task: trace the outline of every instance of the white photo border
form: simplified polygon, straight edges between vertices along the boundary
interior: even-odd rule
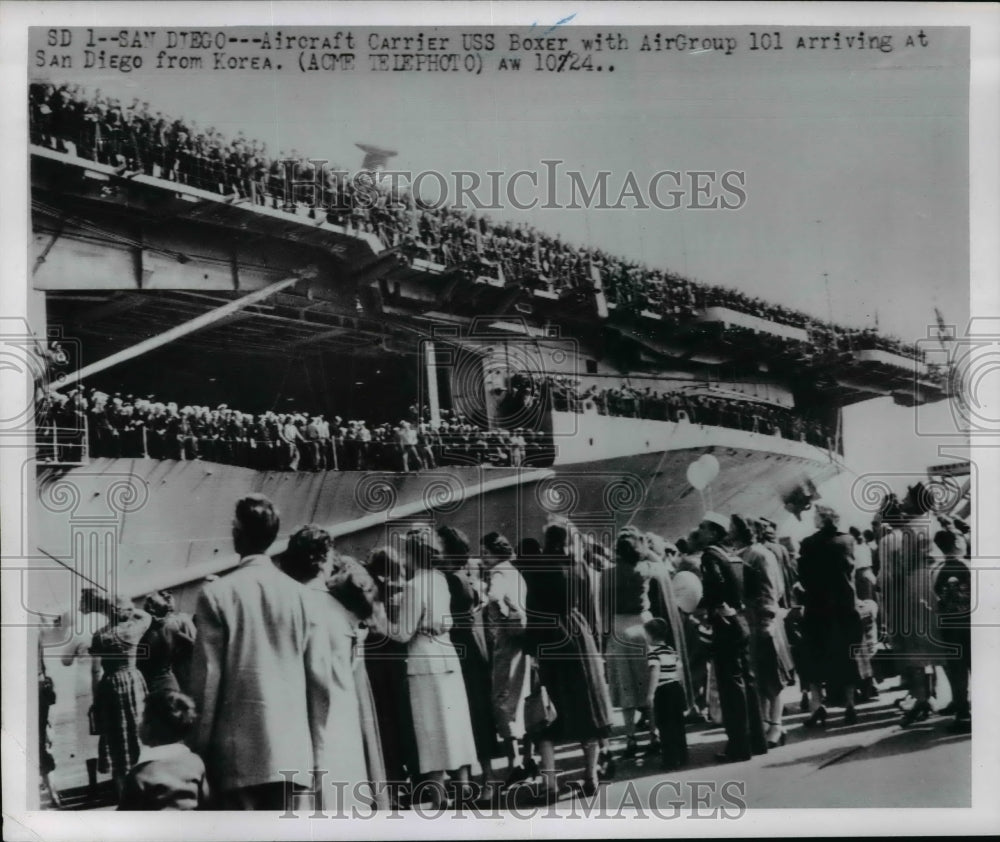
[[[818,3],[574,3],[432,3],[78,2],[4,2],[0,11],[0,138],[3,193],[0,197],[0,231],[3,259],[0,265],[0,314],[25,315],[29,230],[29,192],[26,143],[27,35],[28,26],[166,26],[297,25],[522,25],[533,20],[557,20],[575,13],[575,25],[647,25],[682,22],[691,25],[883,25],[969,26],[971,30],[970,129],[970,252],[972,314],[1000,317],[1000,169],[1000,118],[1000,7],[994,4]],[[3,681],[3,803],[5,836],[10,839],[159,840],[190,838],[241,839],[358,838],[490,838],[514,834],[537,838],[629,836],[658,838],[671,833],[688,836],[983,834],[1000,828],[1000,801],[995,794],[1000,775],[1000,721],[987,709],[977,717],[973,745],[973,806],[971,810],[925,809],[752,810],[736,822],[683,820],[667,827],[656,821],[588,821],[570,825],[539,819],[526,826],[516,820],[422,820],[415,817],[354,821],[300,819],[291,821],[264,814],[176,813],[163,820],[105,812],[25,811],[27,791],[38,783],[26,775],[26,717],[34,682]],[[1000,448],[978,448],[982,496],[976,521],[984,554],[1000,557],[1000,520],[987,516],[1000,498]],[[0,496],[5,564],[22,533],[18,452],[3,451]],[[998,619],[993,628],[973,628],[976,668],[971,685],[974,698],[988,700],[1000,689],[995,658]],[[4,673],[18,677],[28,649],[25,630],[7,626],[3,634]],[[19,613],[17,589],[3,589],[4,617]],[[993,617],[1000,602],[1000,590],[994,581],[983,597]],[[0,401],[19,395],[17,382],[4,373]]]

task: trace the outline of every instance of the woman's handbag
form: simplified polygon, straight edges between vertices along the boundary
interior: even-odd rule
[[[881,682],[889,678],[906,674],[908,667],[919,662],[909,660],[897,650],[890,647],[881,642],[875,646],[871,659],[871,666],[875,680]]]
[[[553,724],[557,718],[557,712],[545,688],[541,683],[537,668],[534,664],[531,669],[531,686],[529,695],[525,698],[524,711],[525,732],[530,736],[537,735]]]

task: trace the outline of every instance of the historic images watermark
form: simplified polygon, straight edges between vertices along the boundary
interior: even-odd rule
[[[435,210],[447,207],[458,211],[517,210],[741,210],[748,201],[746,172],[739,170],[698,170],[664,169],[647,176],[629,170],[623,173],[603,169],[591,174],[565,168],[563,159],[543,159],[535,169],[472,171],[362,169],[353,173],[331,168],[327,160],[309,158],[308,162],[282,159],[280,171],[269,175],[272,194],[277,185],[288,201],[327,211],[375,208],[388,197],[410,194],[420,208]]]
[[[528,785],[508,788],[487,805],[480,802],[481,790],[476,783],[447,786],[450,804],[439,800],[437,807],[429,804],[440,785],[429,781],[418,783],[391,781],[375,783],[327,780],[327,770],[315,770],[309,787],[302,785],[303,776],[292,770],[280,770],[285,782],[285,812],[279,815],[280,819],[371,819],[377,817],[400,819],[407,815],[423,819],[447,818],[454,820],[511,818],[528,821],[536,819],[650,819],[669,820],[678,818],[732,820],[742,819],[747,809],[747,787],[745,781],[658,780],[644,787],[637,781],[627,781],[623,789],[611,796],[606,783],[601,784],[594,795],[553,803],[538,804],[539,787]],[[369,805],[377,795],[388,795],[393,808],[381,812]],[[403,811],[398,805],[405,800],[411,809]]]

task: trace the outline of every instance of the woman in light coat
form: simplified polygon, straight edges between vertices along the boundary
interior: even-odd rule
[[[351,557],[340,556],[335,563],[333,573],[326,583],[327,590],[347,613],[347,619],[353,631],[353,669],[358,698],[359,712],[367,770],[367,780],[371,786],[371,798],[376,809],[391,809],[388,780],[384,758],[376,704],[365,661],[363,645],[371,629],[385,630],[387,623],[385,608],[379,601],[379,587],[364,566]]]
[[[439,538],[428,530],[414,530],[409,533],[405,543],[408,567],[413,573],[401,597],[397,624],[389,632],[393,639],[407,644],[407,675],[416,741],[420,775],[430,786],[430,794],[437,807],[445,801],[443,785],[446,771],[458,785],[468,784],[471,768],[476,762],[476,748],[460,663],[449,635],[452,622],[450,611],[451,596],[445,575],[434,568],[435,557],[440,551]],[[415,792],[414,801],[419,801],[419,792]]]
[[[611,703],[604,675],[604,666],[595,634],[597,601],[591,591],[591,579],[577,553],[574,529],[568,522],[553,522],[546,527],[543,554],[527,560],[522,569],[527,585],[527,610],[534,621],[527,626],[528,650],[537,660],[541,680],[558,715],[535,737],[542,759],[541,773],[546,787],[538,794],[542,802],[555,801],[560,791],[555,763],[556,742],[579,742],[584,756],[584,778],[580,783],[584,795],[590,797],[597,791],[599,774],[598,765],[600,740],[608,738],[611,730]]]
[[[492,794],[492,760],[498,750],[497,731],[493,709],[492,668],[482,607],[483,597],[479,558],[470,558],[470,546],[468,538],[462,531],[450,526],[442,526],[436,531],[442,542],[443,554],[437,561],[437,568],[446,576],[451,596],[450,612],[453,620],[450,637],[460,661],[482,778],[483,799],[488,800]]]
[[[493,531],[483,538],[484,555],[483,560],[488,586],[485,611],[486,626],[491,646],[491,681],[494,721],[499,734],[506,744],[509,774],[520,777],[520,770],[515,769],[515,761],[519,754],[519,742],[525,737],[524,703],[529,693],[529,662],[525,652],[527,615],[525,605],[527,588],[524,579],[513,563],[515,550],[505,537]]]
[[[317,627],[318,640],[322,641],[321,651],[322,673],[326,679],[325,692],[321,694],[325,709],[318,715],[322,730],[322,752],[316,759],[316,768],[325,772],[323,792],[331,798],[325,806],[336,814],[355,806],[369,806],[368,775],[354,668],[356,631],[353,619],[341,603],[328,592],[326,582],[333,565],[333,542],[331,536],[320,527],[309,525],[301,528],[290,537],[287,550],[279,557],[282,570],[304,586],[307,615]],[[332,782],[347,786],[332,787]]]
[[[649,597],[650,565],[644,561],[646,539],[635,529],[625,529],[619,537],[616,546],[617,564],[602,573],[600,605],[605,613],[603,625],[606,630],[605,655],[611,700],[613,705],[622,709],[626,739],[626,748],[623,756],[627,758],[635,757],[637,753],[635,715],[637,711],[646,712],[645,703],[647,694],[648,670],[646,659],[646,643],[642,623],[651,618]]]
[[[760,541],[761,533],[757,524],[739,515],[733,515],[731,538],[744,563],[744,587],[745,611],[750,631],[750,658],[756,677],[762,717],[767,729],[766,735],[768,746],[773,748],[784,744],[786,738],[782,722],[783,708],[780,696],[783,689],[790,682],[793,663],[784,628],[785,611],[781,601],[786,590],[783,573],[777,557]]]

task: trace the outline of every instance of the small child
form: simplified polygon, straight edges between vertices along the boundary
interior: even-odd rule
[[[686,699],[678,674],[678,657],[673,647],[668,644],[670,637],[670,628],[664,619],[654,618],[644,623],[643,627],[648,641],[647,660],[649,671],[649,695],[647,703],[653,715],[653,721],[659,736],[663,767],[669,770],[683,767],[688,760],[685,726]]]
[[[118,808],[120,810],[186,810],[205,809],[209,796],[204,763],[184,742],[191,732],[197,719],[197,713],[193,699],[179,692],[167,690],[154,693],[147,698],[139,736],[143,744],[138,762],[128,773]]]

